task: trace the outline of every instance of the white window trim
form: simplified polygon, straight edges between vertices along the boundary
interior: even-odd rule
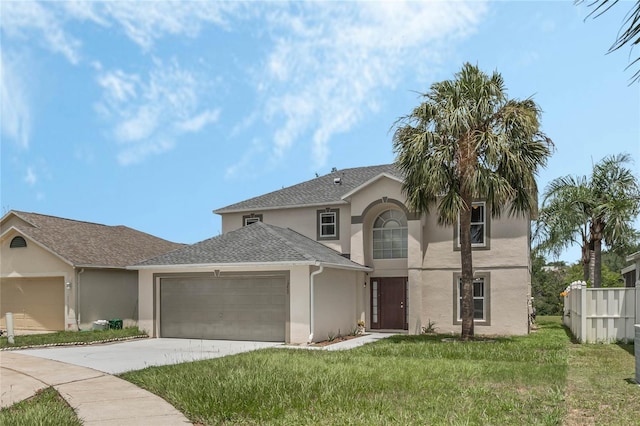
[[[486,201],[480,201],[478,202],[472,202],[472,206],[482,206],[484,212],[483,217],[484,220],[481,222],[471,222],[470,226],[473,226],[475,224],[483,224],[483,243],[472,243],[471,246],[474,247],[479,247],[483,248],[488,247],[487,238],[487,233],[488,225],[487,216]],[[460,215],[458,213],[457,229],[456,242],[456,246],[459,250],[460,246]]]

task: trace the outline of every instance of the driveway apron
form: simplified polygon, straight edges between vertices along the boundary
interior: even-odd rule
[[[179,425],[190,424],[189,420],[165,400],[126,381],[105,373],[87,368],[31,356],[21,353],[4,351],[0,355],[0,404],[3,408],[21,400],[39,390],[50,386],[54,387],[73,409],[84,425]]]

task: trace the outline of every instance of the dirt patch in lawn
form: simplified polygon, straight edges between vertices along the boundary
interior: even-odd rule
[[[313,343],[308,346],[318,346],[322,347],[327,346],[338,343],[357,338],[364,336],[364,334],[360,334],[358,335],[350,335],[337,337],[331,340],[327,340]]]

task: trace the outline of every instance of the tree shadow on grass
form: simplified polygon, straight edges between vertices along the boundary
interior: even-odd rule
[[[630,354],[630,355],[635,356],[635,347],[633,342],[629,343],[628,343],[619,342],[615,344],[622,349]]]

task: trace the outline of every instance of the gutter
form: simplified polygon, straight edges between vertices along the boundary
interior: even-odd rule
[[[76,324],[79,332],[80,330],[80,323],[81,319],[80,308],[80,276],[85,270],[86,269],[82,268],[76,274]]]
[[[295,266],[320,266],[319,261],[310,261],[305,261],[266,262],[224,263],[194,264],[174,264],[136,265],[128,266],[124,269],[131,270],[160,269],[164,270],[195,269],[205,269],[214,268],[219,269],[223,268],[236,269],[240,269],[248,267],[272,267],[276,266],[280,267]],[[348,265],[343,265],[323,262],[322,265],[338,269],[365,271],[369,272],[373,270],[367,266],[355,265],[352,267]]]
[[[315,271],[310,274],[310,298],[309,296],[310,304],[310,334],[308,339],[308,343],[311,343],[313,341],[314,323],[314,292],[315,276],[320,274],[324,271],[324,266],[320,265],[318,270]]]

